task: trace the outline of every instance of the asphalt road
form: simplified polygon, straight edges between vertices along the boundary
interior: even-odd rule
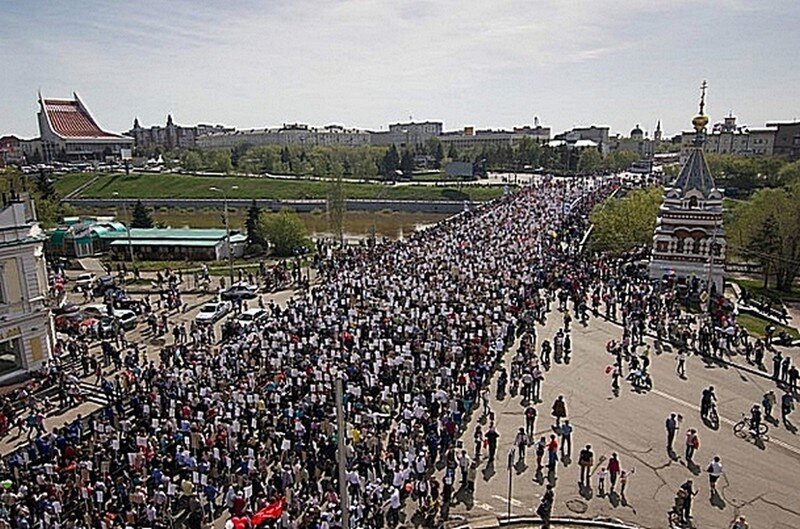
[[[800,469],[800,436],[770,424],[769,439],[761,448],[732,434],[732,426],[774,383],[738,369],[709,366],[698,357],[689,358],[686,381],[675,376],[675,357],[670,351],[652,359],[653,390],[645,394],[636,393],[623,381],[618,398],[611,393],[610,378],[604,371],[613,359],[605,350],[606,341],[621,337],[621,328],[604,320],[591,319],[587,327],[573,325],[573,355],[569,365],[555,364],[546,375],[542,390],[542,403],[537,405],[536,439],[552,432],[551,405],[558,395],[565,395],[568,417],[574,425],[572,462],[557,464],[555,485],[556,499],[553,516],[610,517],[652,528],[668,527],[667,514],[679,485],[691,478],[699,491],[693,506],[696,527],[728,529],[735,516],[746,515],[752,529],[784,529],[800,527],[798,476]],[[492,381],[492,405],[500,435],[495,467],[481,460],[474,498],[457,497],[463,500],[450,512],[468,518],[489,513],[502,517],[506,514],[508,491],[507,455],[518,427],[525,426],[520,396],[497,401]],[[534,481],[536,467],[534,449],[527,450],[527,466],[514,468],[511,499],[511,514],[532,516],[545,489],[546,474],[541,484]],[[601,458],[603,468],[612,452],[618,453],[623,470],[636,470],[629,480],[625,496],[597,496],[597,472]],[[703,425],[698,413],[702,388],[715,385],[721,422],[718,432]],[[591,444],[595,457],[591,492],[579,493],[578,453],[586,443]],[[714,455],[721,456],[725,474],[718,483],[721,498],[711,503],[706,468]],[[698,430],[702,445],[694,458],[697,467],[690,471],[683,459],[685,433],[690,427]],[[673,411],[684,417],[675,441],[676,460],[666,452],[665,418]],[[545,327],[539,329],[539,341],[551,338],[563,321],[560,312],[550,313]],[[480,414],[476,413],[462,438],[473,456],[473,431]],[[509,367],[512,354],[507,352],[504,361]]]

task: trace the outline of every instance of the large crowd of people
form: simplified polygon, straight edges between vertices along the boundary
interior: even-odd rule
[[[103,359],[123,369],[112,381],[97,377],[111,405],[50,432],[32,421],[27,434],[33,441],[1,461],[0,526],[16,529],[110,529],[114,527],[172,527],[180,522],[197,529],[225,515],[236,529],[259,522],[284,529],[339,527],[343,516],[337,461],[338,436],[344,436],[350,528],[380,528],[398,524],[410,499],[430,526],[448,514],[457,468],[466,487],[474,486],[476,464],[456,442],[474,411],[487,408],[489,383],[503,355],[514,343],[511,384],[520,383],[528,401],[537,401],[544,370],[570,352],[570,309],[579,323],[593,315],[621,321],[624,331],[619,343],[609,345],[617,371],[647,373],[649,350],[641,346],[646,332],[707,354],[729,344],[716,336],[729,336],[724,315],[695,328],[685,323],[677,304],[677,284],[652,284],[635,264],[636,254],[617,260],[588,256],[577,251],[587,227],[586,212],[614,188],[610,179],[587,188],[548,178],[400,241],[327,249],[314,260],[318,281],[282,306],[269,302],[264,319],[249,329],[228,324],[220,342],[212,327],[174,325],[167,317],[150,322],[154,333],[173,336],[161,349],[158,361],[149,361],[133,344],[105,341]],[[564,332],[537,347],[535,325],[546,317],[553,304],[564,311]],[[342,379],[347,431],[336,431],[336,380]],[[526,428],[521,430],[520,452],[531,443],[536,410],[525,410]],[[495,456],[498,435],[490,421],[485,436],[490,458]],[[282,269],[270,271],[275,284],[301,272]],[[78,358],[89,354],[77,341],[69,351]],[[483,431],[474,438],[478,458],[484,442]],[[571,431],[560,430],[562,451]],[[556,422],[567,416],[553,405]],[[435,468],[445,468],[444,479],[437,480]]]
[[[319,283],[282,307],[270,303],[265,320],[249,329],[240,329],[218,344],[210,328],[196,327],[182,333],[162,349],[158,363],[134,354],[122,354],[125,371],[103,387],[113,404],[50,432],[35,430],[31,444],[3,459],[0,522],[15,529],[54,528],[166,527],[180,521],[197,528],[225,513],[238,526],[266,507],[280,506],[266,522],[279,527],[337,527],[342,517],[337,470],[337,435],[345,436],[350,527],[381,527],[396,524],[407,497],[412,496],[423,506],[447,492],[431,473],[438,461],[455,462],[455,443],[503,351],[514,341],[523,314],[534,306],[548,275],[545,256],[574,248],[585,226],[580,206],[567,213],[563,204],[584,192],[587,205],[607,195],[608,186],[588,192],[548,179],[400,241],[339,249],[318,263]],[[338,377],[343,380],[347,430],[336,432],[334,387]]]

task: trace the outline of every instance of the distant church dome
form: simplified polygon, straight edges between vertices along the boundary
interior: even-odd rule
[[[630,135],[631,139],[642,139],[644,134],[642,130],[639,125],[638,123],[635,128],[631,130]]]

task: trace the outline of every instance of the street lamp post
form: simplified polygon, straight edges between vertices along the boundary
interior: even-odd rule
[[[508,476],[508,487],[507,510],[507,518],[510,522],[511,514],[512,487],[513,470],[514,466],[515,448],[513,447],[509,449],[508,456],[507,464]]]
[[[233,252],[231,244],[231,236],[229,219],[228,202],[227,193],[222,189],[212,186],[208,189],[214,192],[221,193],[223,197],[224,209],[224,218],[226,233],[226,240],[229,264],[229,273],[231,285],[233,284],[234,280]],[[229,190],[237,190],[239,186],[233,185]]]
[[[125,225],[126,229],[127,239],[130,257],[131,263],[132,273],[135,268],[135,258],[132,243],[131,237],[130,226],[132,219],[128,218],[126,203],[124,201],[122,202],[123,214],[126,219]],[[119,192],[114,192],[112,196],[119,197]]]

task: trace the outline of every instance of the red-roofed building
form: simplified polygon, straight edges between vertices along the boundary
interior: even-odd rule
[[[9,136],[0,137],[0,168],[4,167],[10,164],[19,163],[22,161],[22,152],[19,138],[10,134]]]
[[[41,135],[41,158],[47,162],[55,160],[64,161],[94,160],[120,156],[123,149],[132,149],[133,138],[105,131],[101,129],[77,94],[73,92],[73,99],[45,99],[39,94],[40,110],[38,114],[39,127]]]

